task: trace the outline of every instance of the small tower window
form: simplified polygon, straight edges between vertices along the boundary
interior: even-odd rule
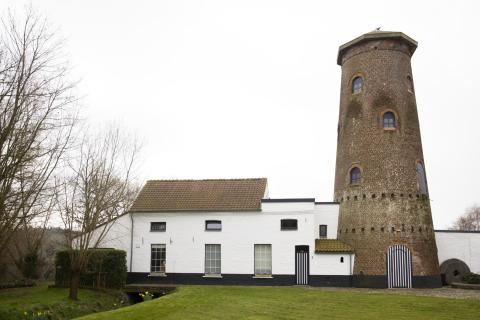
[[[396,121],[394,113],[390,111],[383,113],[383,128],[387,129],[388,128],[396,128]]]
[[[425,171],[423,166],[421,162],[417,162],[416,167],[418,183],[419,188],[419,192],[424,195],[427,195],[427,185]]]
[[[357,167],[355,167],[351,169],[350,174],[350,184],[357,184],[361,182],[361,170]]]
[[[409,74],[407,77],[407,82],[408,90],[410,93],[414,93],[414,89],[412,77]]]
[[[355,94],[360,93],[362,91],[363,83],[363,79],[360,77],[355,77],[352,82],[352,93]]]

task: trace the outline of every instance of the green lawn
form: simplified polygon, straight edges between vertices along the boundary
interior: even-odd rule
[[[37,286],[25,288],[4,289],[0,290],[0,320],[13,319],[18,319],[22,320],[31,319],[70,319],[95,312],[99,312],[113,309],[119,307],[121,298],[109,294],[83,289],[79,290],[79,301],[68,301],[68,289],[58,288],[48,288],[47,284],[41,284]]]
[[[318,289],[287,287],[234,287],[212,286],[184,286],[178,288],[175,292],[158,299],[111,311],[91,315],[81,318],[82,320],[119,319],[296,319],[406,319],[480,319],[480,300],[464,300],[406,295],[350,292],[346,291],[330,291]]]

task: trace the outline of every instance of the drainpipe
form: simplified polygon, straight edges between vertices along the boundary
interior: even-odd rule
[[[133,250],[133,235],[134,223],[133,214],[134,213],[130,212],[131,226],[131,239],[130,252],[130,272],[132,272],[132,268]]]

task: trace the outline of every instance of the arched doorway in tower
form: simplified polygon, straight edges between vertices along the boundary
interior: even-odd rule
[[[412,257],[410,249],[404,245],[394,245],[390,246],[387,252],[387,274],[388,288],[412,288]]]

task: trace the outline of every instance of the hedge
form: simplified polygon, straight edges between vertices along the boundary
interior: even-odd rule
[[[0,289],[14,288],[23,287],[32,287],[36,285],[36,283],[34,280],[28,279],[20,279],[22,280],[17,280],[9,282],[1,283],[0,284]]]
[[[121,250],[109,249],[90,249],[89,259],[85,270],[81,275],[80,285],[84,287],[105,288],[122,288],[125,284],[127,275],[126,258],[126,252]],[[55,286],[68,287],[70,283],[70,256],[68,250],[56,252],[55,267],[56,271],[55,276]]]
[[[462,279],[462,280],[464,283],[473,284],[480,284],[480,274],[471,273],[467,273]]]

